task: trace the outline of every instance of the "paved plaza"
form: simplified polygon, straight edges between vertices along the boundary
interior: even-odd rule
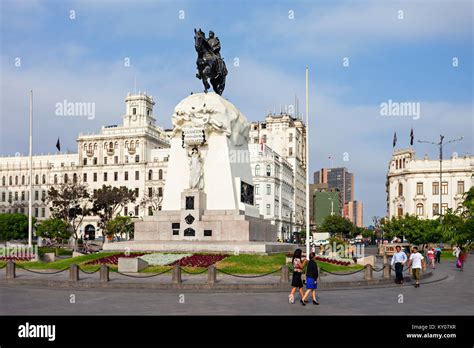
[[[435,269],[433,277],[427,278],[420,288],[416,289],[412,285],[365,289],[324,290],[319,293],[321,306],[308,305],[304,308],[298,303],[290,305],[287,301],[287,292],[280,291],[266,292],[193,292],[174,290],[165,291],[108,289],[94,290],[35,288],[23,286],[3,286],[0,291],[0,315],[191,315],[375,315],[471,315],[474,311],[473,296],[474,264],[468,260],[462,273],[454,267],[454,261],[445,261]],[[75,303],[70,303],[71,294],[75,296]],[[432,280],[442,279],[441,275],[447,275],[447,279],[436,281]]]

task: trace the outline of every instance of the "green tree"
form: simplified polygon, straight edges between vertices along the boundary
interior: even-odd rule
[[[391,219],[382,219],[380,226],[384,233],[384,238],[391,239],[396,237],[402,240],[404,238],[410,243],[419,245],[423,245],[429,243],[439,242],[441,239],[441,235],[438,230],[439,221],[435,220],[428,220],[420,219],[416,216],[407,214],[403,216],[394,217]]]
[[[125,235],[132,239],[134,235],[134,224],[131,217],[127,216],[116,216],[113,220],[108,221],[106,231],[109,236],[119,236],[123,237]]]
[[[61,219],[55,218],[51,218],[43,221],[39,224],[36,230],[36,234],[41,237],[49,239],[54,241],[58,243],[61,243],[70,239],[72,235],[71,227],[68,223]]]
[[[0,240],[4,241],[15,240],[23,240],[28,238],[28,216],[23,214],[0,214]],[[33,229],[36,223],[36,218],[33,217],[32,219]]]
[[[327,216],[324,220],[320,228],[321,232],[327,232],[331,234],[331,236],[338,235],[338,234],[346,238],[350,236],[355,231],[355,227],[352,222],[345,218],[337,215],[333,215],[331,216]]]
[[[98,226],[103,229],[103,235],[110,235],[107,230],[108,223],[114,216],[120,212],[123,206],[131,202],[135,202],[136,199],[134,191],[124,186],[118,187],[103,185],[101,189],[96,190],[92,198],[93,202],[92,212],[99,216]]]
[[[50,188],[46,200],[51,205],[50,209],[52,218],[61,219],[69,225],[73,237],[77,240],[78,236],[77,232],[79,227],[82,223],[84,217],[90,214],[90,208],[91,204],[90,195],[87,189],[87,185],[81,183],[76,180],[56,185]]]

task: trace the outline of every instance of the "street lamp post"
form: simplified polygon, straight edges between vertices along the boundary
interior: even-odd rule
[[[440,164],[439,175],[440,179],[439,184],[439,207],[438,211],[440,218],[440,223],[442,219],[442,172],[443,150],[443,146],[444,136],[440,134],[440,140],[438,143],[434,142],[426,141],[422,140],[418,140],[419,143],[426,143],[435,145],[439,147],[439,160]],[[460,138],[451,140],[445,143],[446,145],[453,142],[460,141],[463,139],[462,135]]]
[[[331,216],[335,215],[334,214],[334,206],[333,202],[334,204],[334,199],[329,197],[328,198],[331,202]]]

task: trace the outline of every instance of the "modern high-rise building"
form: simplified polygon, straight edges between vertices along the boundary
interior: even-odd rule
[[[346,203],[354,200],[354,175],[348,172],[347,168],[343,167],[338,168],[322,168],[321,170],[314,173],[314,184],[328,184],[328,189],[334,189],[339,191],[341,196],[341,209]]]
[[[325,219],[329,216],[336,215],[340,215],[340,197],[339,192],[333,189],[329,189],[327,184],[313,184],[309,186],[312,199],[310,199],[310,214],[312,230],[318,230],[318,227],[322,225]]]
[[[358,201],[349,201],[351,202],[347,202],[344,206],[344,214],[343,216],[350,220],[352,223],[358,227],[363,227],[363,206],[362,202]]]

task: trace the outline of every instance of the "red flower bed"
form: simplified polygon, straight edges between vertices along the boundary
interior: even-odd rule
[[[120,253],[118,254],[117,254],[105,257],[87,262],[86,265],[108,264],[111,265],[118,265],[118,259],[123,257],[124,258],[135,258],[143,255],[146,253],[135,253],[126,255],[125,253]]]
[[[5,261],[11,260],[14,261],[29,261],[34,258],[33,256],[23,257],[6,256],[2,256],[1,258],[0,256],[0,260]]]
[[[333,264],[338,265],[349,266],[350,264],[350,262],[348,261],[344,261],[333,259],[326,258],[322,257],[316,256],[316,260],[319,261]]]
[[[206,268],[215,263],[220,261],[228,256],[224,254],[193,254],[195,255],[185,257],[170,264],[171,266],[178,265],[182,267],[202,267]]]

